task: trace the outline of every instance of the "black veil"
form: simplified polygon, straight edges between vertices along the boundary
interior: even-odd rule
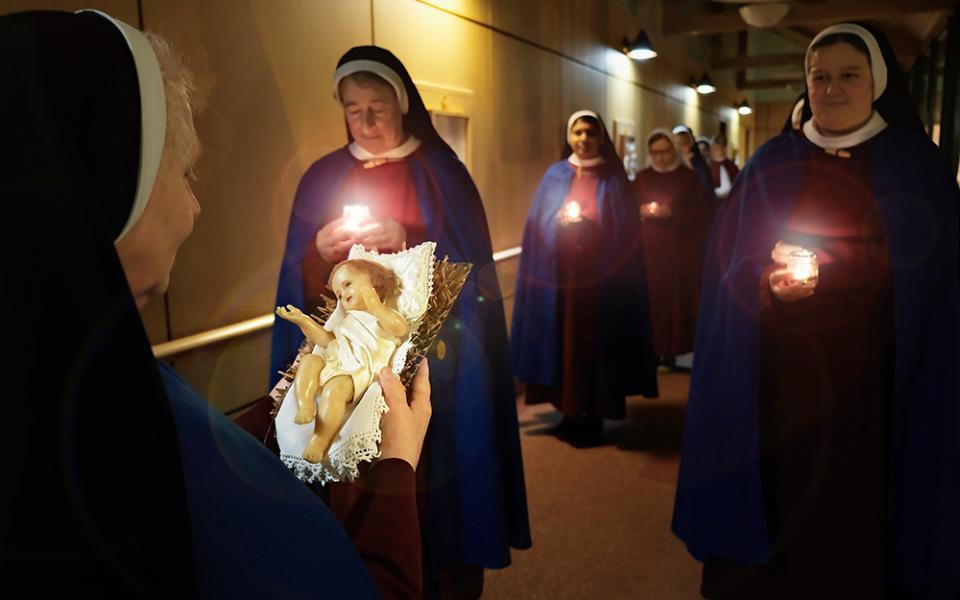
[[[405,131],[420,140],[424,148],[446,150],[456,157],[456,154],[441,137],[434,127],[429,113],[411,77],[402,62],[389,50],[376,46],[371,45],[353,47],[340,58],[337,64],[337,69],[346,63],[358,60],[367,60],[380,63],[396,73],[402,81],[405,88],[409,104],[407,113],[403,117],[403,126]],[[354,140],[347,127],[347,136],[350,143]]]
[[[875,110],[880,114],[890,127],[912,129],[927,135],[913,99],[910,95],[907,82],[889,40],[880,29],[867,23],[855,21],[851,23],[866,29],[875,39],[883,57],[887,72],[887,83],[884,92],[873,103]],[[794,104],[794,108],[784,125],[782,132],[792,131],[812,117],[809,98],[805,90]],[[804,105],[799,109],[795,108],[801,100]],[[799,113],[799,123],[795,117],[795,113]]]
[[[5,91],[0,96],[0,192],[6,214],[3,221],[4,367],[7,396],[0,435],[5,486],[0,498],[0,548],[8,589],[17,589],[17,579],[40,597],[64,588],[76,597],[188,597],[196,594],[193,553],[178,439],[170,407],[113,242],[129,217],[138,181],[141,118],[138,79],[132,54],[117,26],[96,13],[28,12],[0,17],[0,77]]]

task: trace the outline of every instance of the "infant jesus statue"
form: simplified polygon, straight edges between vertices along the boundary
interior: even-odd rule
[[[394,272],[372,260],[348,259],[335,266],[330,274],[329,285],[337,300],[337,307],[324,327],[292,305],[275,309],[278,316],[297,325],[309,342],[315,344],[313,352],[302,357],[293,384],[297,408],[294,422],[301,425],[314,421],[314,430],[303,452],[303,458],[310,463],[321,463],[343,424],[347,406],[359,399],[382,368],[388,366],[397,347],[410,333],[410,324],[397,309],[396,302],[401,290],[400,280]]]

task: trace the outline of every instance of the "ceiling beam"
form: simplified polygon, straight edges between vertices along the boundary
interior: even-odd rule
[[[749,80],[737,80],[737,89],[741,91],[765,89],[786,88],[796,88],[803,89],[804,83],[803,79],[799,78],[787,78],[783,79],[770,79],[747,81]]]
[[[793,66],[801,70],[804,58],[804,53],[781,53],[767,55],[722,57],[717,56],[712,59],[710,65],[711,70],[737,69],[760,68],[766,68],[786,66]]]
[[[777,25],[777,27],[789,27],[831,22],[874,19],[901,16],[905,14],[924,12],[933,12],[952,9],[956,4],[956,0],[911,0],[911,2],[902,2],[894,0],[842,0],[835,2],[828,2],[808,4],[791,4],[790,11]],[[664,14],[662,30],[664,35],[675,35],[679,34],[696,35],[736,32],[750,28],[743,20],[737,12],[713,13],[702,12],[694,14]]]
[[[808,35],[805,29],[795,27],[793,28],[773,28],[765,30],[789,42],[796,44],[802,48],[806,48],[812,40],[815,34],[810,34]]]

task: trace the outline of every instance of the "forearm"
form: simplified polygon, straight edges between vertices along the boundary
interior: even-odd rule
[[[296,323],[308,341],[325,348],[333,338],[333,334],[324,329],[321,325],[308,316],[305,316],[301,319],[297,319]]]
[[[335,484],[330,491],[330,507],[347,531],[385,599],[420,598],[422,593],[422,555],[419,520],[417,511],[415,471],[407,462],[401,459],[387,459],[379,462],[355,484]]]
[[[387,307],[383,307],[374,314],[377,318],[382,328],[396,338],[402,338],[406,336],[409,330],[409,325],[402,315],[398,312]]]

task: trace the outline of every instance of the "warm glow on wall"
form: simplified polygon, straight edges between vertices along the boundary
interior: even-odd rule
[[[631,60],[622,52],[607,48],[605,51],[606,70],[612,75],[626,79],[633,79],[634,69]]]
[[[683,88],[681,93],[684,101],[683,108],[683,115],[681,123],[685,124],[692,128],[694,132],[701,134],[700,122],[701,114],[699,106],[700,102],[700,95],[692,88],[687,86]]]

